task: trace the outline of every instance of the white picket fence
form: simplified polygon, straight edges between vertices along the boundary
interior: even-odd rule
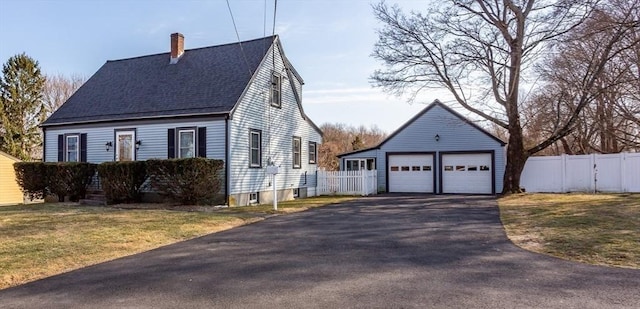
[[[375,194],[377,194],[377,170],[366,170],[362,171],[317,171],[317,195],[360,195],[365,196]]]
[[[530,157],[526,163],[521,178],[521,186],[528,192],[640,192],[640,153],[620,153],[614,154],[568,155],[540,157]]]

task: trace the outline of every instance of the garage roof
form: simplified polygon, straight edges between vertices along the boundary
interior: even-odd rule
[[[495,136],[452,109],[438,100],[437,99],[426,107],[412,118],[395,131],[379,144],[375,146],[367,148],[349,152],[340,154],[337,156],[338,158],[354,154],[368,151],[374,149],[378,149],[382,146],[387,142],[393,138],[407,127],[425,114],[434,107],[437,106],[441,107],[450,113],[489,137],[501,144],[501,146],[507,145],[504,141]]]

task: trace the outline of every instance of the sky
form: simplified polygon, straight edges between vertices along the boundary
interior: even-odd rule
[[[169,52],[170,33],[179,32],[185,36],[185,49],[238,42],[226,0],[127,0],[0,0],[0,60],[3,64],[12,56],[23,52],[37,60],[44,74],[55,74],[91,76],[108,60],[113,60]],[[418,100],[411,104],[404,98],[388,94],[372,86],[370,77],[375,70],[382,68],[382,63],[370,57],[377,38],[376,30],[382,26],[374,17],[371,6],[377,1],[361,0],[281,0],[276,3],[275,33],[279,35],[286,55],[305,81],[303,88],[303,107],[307,115],[318,125],[325,123],[342,123],[354,126],[375,126],[390,134],[435,99],[447,101],[447,91],[433,91],[422,94]],[[242,41],[271,35],[273,28],[274,0],[228,0]],[[409,0],[387,0],[387,4],[397,4],[405,10],[425,10],[425,1]]]

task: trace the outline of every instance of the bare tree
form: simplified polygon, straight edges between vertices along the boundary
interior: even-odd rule
[[[319,148],[319,167],[328,170],[338,170],[339,166],[338,160],[336,156],[342,153],[374,146],[380,143],[387,135],[376,126],[369,128],[364,126],[354,127],[339,123],[333,124],[327,123],[320,126],[323,133],[323,142]]]
[[[560,139],[563,153],[611,153],[640,149],[640,120],[640,63],[638,59],[640,52],[640,30],[637,25],[640,17],[640,1],[610,0],[608,4],[594,11],[591,18],[575,31],[573,40],[564,42],[556,46],[558,53],[543,65],[540,70],[542,76],[545,81],[545,90],[534,97],[531,118],[536,118],[537,126],[528,129],[529,132],[544,132],[550,136],[563,123],[571,116],[580,102],[576,100],[577,96],[571,95],[587,91],[593,98],[584,105],[582,112],[577,114],[573,129],[567,136]],[[587,75],[594,56],[601,54],[602,42],[610,41],[612,36],[618,36],[619,22],[629,20],[637,24],[624,34],[613,48],[609,59],[591,88],[583,90],[582,78]],[[534,133],[533,140],[541,141],[544,136]]]
[[[383,24],[372,55],[386,65],[385,69],[376,71],[372,77],[374,84],[394,93],[411,93],[413,98],[422,90],[430,88],[445,88],[449,90],[459,105],[507,130],[509,135],[503,193],[520,192],[520,175],[527,158],[531,155],[546,148],[571,132],[582,109],[596,98],[591,91],[610,58],[626,47],[619,43],[631,29],[639,26],[628,13],[613,29],[614,34],[603,41],[585,65],[588,69],[583,74],[578,92],[564,94],[553,99],[559,101],[572,100],[575,106],[572,110],[562,110],[563,114],[554,130],[534,145],[525,145],[523,134],[522,103],[524,95],[520,88],[532,90],[537,76],[532,69],[556,43],[573,38],[569,35],[587,19],[596,7],[596,0],[575,1],[551,0],[450,0],[446,1],[431,1],[426,13],[413,12],[405,13],[397,6],[390,7],[383,2],[372,7],[376,16]]]
[[[57,74],[55,75],[47,75],[43,93],[43,98],[47,111],[47,116],[51,115],[55,111],[83,85],[88,80],[84,76],[76,74],[71,75],[68,77],[62,74]]]

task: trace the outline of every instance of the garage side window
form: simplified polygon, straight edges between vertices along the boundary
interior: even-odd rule
[[[490,169],[490,167],[486,165],[481,165],[480,167],[480,171],[489,171]]]

